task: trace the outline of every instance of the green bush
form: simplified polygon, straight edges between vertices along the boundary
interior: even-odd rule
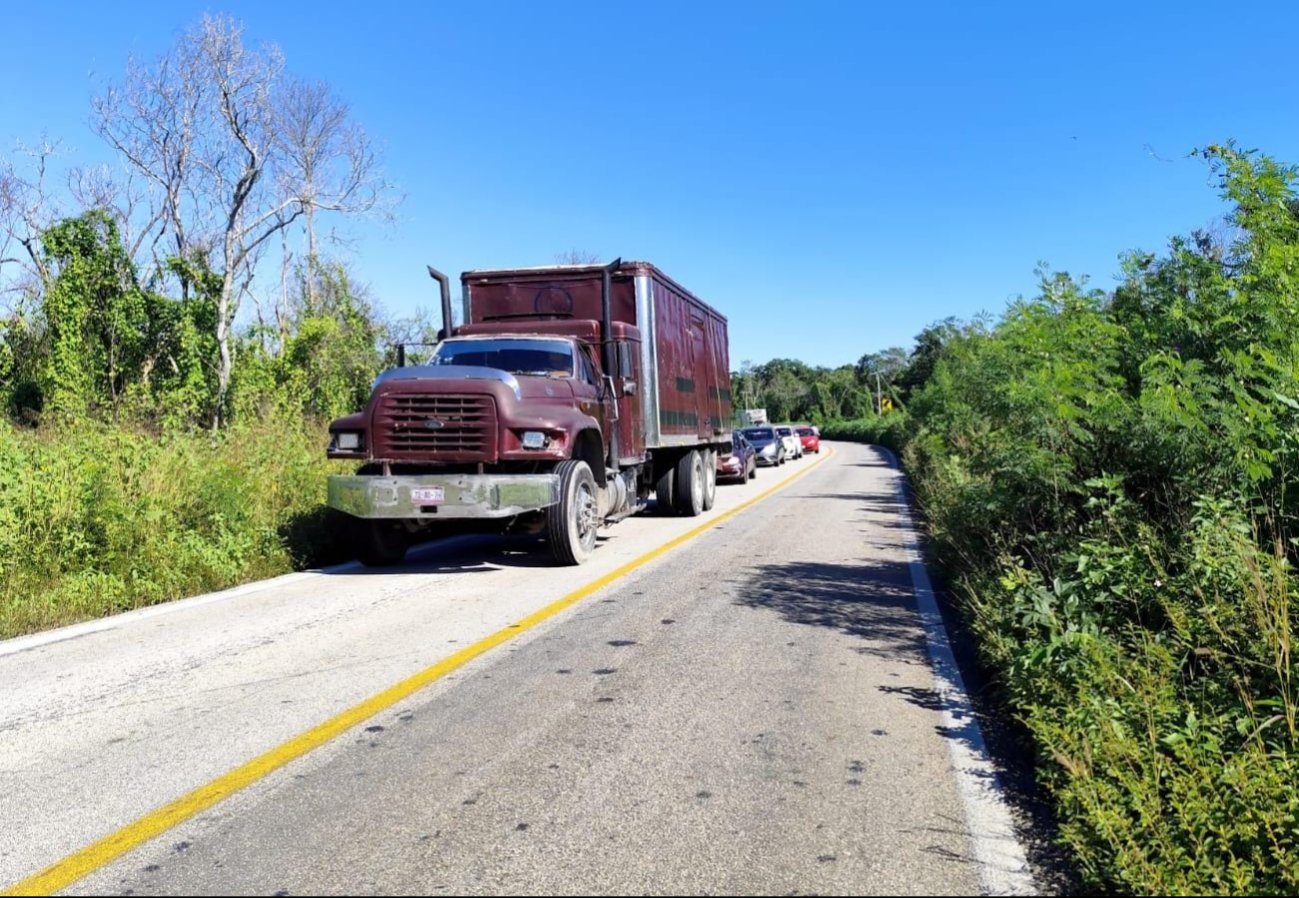
[[[894,411],[881,416],[872,416],[855,420],[829,421],[820,427],[820,432],[823,439],[882,445],[896,452],[901,451],[906,439],[908,420],[905,411]]]
[[[1299,439],[1299,170],[1220,145],[1205,151],[1233,211],[1230,243],[1199,233],[1173,240],[1167,254],[1134,253],[1126,259],[1123,285],[1108,296],[1064,275],[1044,275],[1040,296],[1013,304],[996,327],[951,332],[933,359],[932,371],[910,396],[903,454],[938,553],[982,647],[981,652],[1039,745],[1041,775],[1058,802],[1062,831],[1087,879],[1101,888],[1156,894],[1294,894],[1299,888],[1299,668],[1293,655],[1299,513],[1294,487]],[[844,430],[881,443],[885,437],[868,424]]]
[[[289,415],[253,423],[239,424],[215,435],[205,432],[154,433],[87,420],[31,431],[0,423],[0,639],[224,587],[344,557],[322,506],[329,463],[324,460],[325,428]]]

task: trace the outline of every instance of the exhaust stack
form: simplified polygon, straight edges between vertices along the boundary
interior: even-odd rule
[[[445,339],[451,337],[453,326],[449,278],[429,264],[427,269],[431,277],[440,284],[440,295],[443,324],[443,329],[440,339]]]
[[[620,257],[603,267],[601,274],[602,327],[603,357],[607,384],[612,386],[618,374],[616,345],[613,338],[611,285],[612,275],[622,264]],[[620,457],[617,430],[615,426],[608,436],[608,467],[613,470],[618,470]],[[616,408],[619,398],[615,395],[610,397]]]

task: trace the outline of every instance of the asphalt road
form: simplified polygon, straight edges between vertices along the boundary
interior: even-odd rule
[[[987,849],[1003,826],[986,812],[990,781],[970,785],[979,746],[968,725],[954,726],[951,696],[916,597],[914,547],[894,468],[873,448],[839,445],[831,457],[762,470],[754,483],[719,488],[718,508],[701,520],[639,517],[619,524],[583,568],[552,569],[543,550],[476,536],[432,545],[394,572],[341,571],[303,574],[0,646],[0,884],[14,884],[356,705],[792,477],[786,487],[612,582],[186,820],[122,854],[95,853],[66,885],[70,893],[183,894],[538,893],[957,894],[1032,887],[1016,859]]]

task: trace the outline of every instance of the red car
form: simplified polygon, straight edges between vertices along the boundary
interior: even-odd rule
[[[815,453],[819,454],[820,448],[820,438],[817,429],[810,426],[801,426],[794,429],[801,442],[805,453]]]

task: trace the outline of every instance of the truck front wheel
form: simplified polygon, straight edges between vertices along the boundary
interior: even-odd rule
[[[703,454],[697,451],[691,450],[681,457],[676,466],[676,489],[674,506],[679,515],[689,517],[697,516],[704,510],[705,504],[706,482]]]
[[[599,521],[597,490],[594,477],[588,464],[580,459],[560,462],[555,471],[559,478],[559,501],[545,509],[547,535],[552,555],[559,564],[574,565],[584,563],[594,549]]]
[[[353,518],[350,527],[353,547],[359,560],[368,567],[385,567],[399,564],[405,557],[409,544],[409,537],[399,522]]]

